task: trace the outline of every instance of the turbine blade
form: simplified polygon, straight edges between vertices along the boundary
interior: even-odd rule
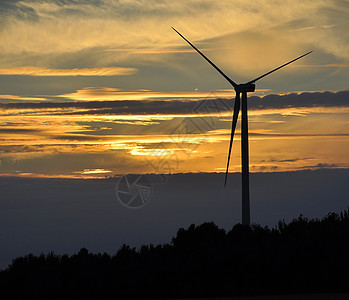
[[[234,134],[237,122],[240,109],[240,93],[238,92],[236,92],[236,96],[234,106],[234,110],[232,124],[231,135],[229,149],[227,161],[226,172],[225,177],[225,181],[224,186],[226,186],[228,173],[229,166],[231,153]]]
[[[293,62],[295,62],[295,61],[300,59],[305,56],[313,52],[314,51],[310,51],[284,64],[264,74],[248,82],[247,84],[255,83],[258,80],[278,70]]]
[[[213,67],[229,82],[234,88],[237,87],[237,84],[232,80],[225,74],[224,74],[222,70],[221,70],[208,58],[198,49],[188,40],[179,32],[173,27],[170,27],[179,35],[194,49],[209,63],[210,63],[212,67]]]

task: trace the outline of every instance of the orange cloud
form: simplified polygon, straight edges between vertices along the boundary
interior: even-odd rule
[[[211,92],[204,91],[202,92],[196,89],[193,91],[175,91],[159,92],[148,90],[143,89],[128,91],[130,90],[123,90],[118,88],[104,87],[87,87],[77,90],[76,92],[67,94],[60,95],[59,97],[69,98],[74,100],[83,101],[110,100],[132,100],[155,99],[174,98],[179,99],[184,98],[188,100],[192,99],[196,100],[199,98],[207,99],[210,98],[233,98],[235,95],[235,91],[232,89],[221,89]],[[267,89],[256,89],[255,96],[260,95],[260,96],[264,95],[266,91],[270,91]]]
[[[347,62],[343,62],[341,63],[324,64],[323,65],[319,64],[319,65],[314,64],[312,65],[302,65],[301,67],[307,68],[314,67],[320,67],[318,68],[327,67],[341,67],[345,68],[349,67],[349,63]]]
[[[0,75],[16,75],[39,76],[105,76],[128,75],[132,75],[136,73],[138,69],[132,68],[121,67],[87,68],[61,69],[54,69],[35,67],[21,67],[17,68],[0,68]]]
[[[104,174],[112,172],[110,170],[102,169],[84,169],[84,171],[77,171],[73,173],[85,175],[85,174],[89,175],[87,174]]]
[[[148,90],[135,90],[131,91],[123,90],[117,88],[105,87],[85,87],[85,88],[78,90],[74,93],[65,94],[58,97],[68,98],[80,101],[112,100],[140,100],[145,99],[168,98],[182,98],[193,99],[205,97],[205,98],[228,97],[232,97],[233,92],[230,90],[223,90],[219,91],[209,94],[205,91],[205,92],[194,91],[190,92],[156,92]]]
[[[28,97],[24,96],[10,95],[0,95],[0,99],[18,100],[27,101],[42,101],[47,100],[46,98],[38,97]]]

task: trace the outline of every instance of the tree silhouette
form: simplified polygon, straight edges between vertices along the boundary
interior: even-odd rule
[[[120,247],[114,256],[106,253],[92,254],[84,247],[75,255],[57,255],[52,252],[37,256],[30,254],[14,259],[8,268],[0,273],[0,281],[1,299],[68,299],[87,298],[92,299],[135,298],[204,297],[217,296],[311,293],[349,293],[349,261],[347,257],[349,250],[349,210],[345,210],[339,214],[330,213],[322,219],[307,219],[301,215],[288,224],[283,220],[279,222],[277,227],[271,229],[254,224],[250,226],[238,224],[227,232],[211,222],[197,226],[193,224],[186,229],[180,228],[169,244],[159,245],[144,245],[137,249],[125,244]]]

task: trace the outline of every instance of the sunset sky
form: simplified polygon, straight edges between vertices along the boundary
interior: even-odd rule
[[[313,53],[257,82],[255,92],[248,94],[249,115],[251,222],[274,227],[281,218],[290,221],[301,213],[305,216],[321,218],[331,211],[339,212],[348,208],[349,140],[349,0],[220,0],[155,0],[39,0],[1,0],[0,8],[0,269],[6,268],[14,257],[31,253],[76,253],[81,248],[114,254],[124,242],[138,247],[143,243],[168,243],[180,227],[212,221],[228,230],[241,219],[240,119],[238,123],[231,156],[230,172],[227,187],[223,185],[229,142],[235,92],[228,82],[188,45],[171,27],[175,28],[198,47],[236,83],[245,83],[309,51]],[[129,177],[146,178],[150,181],[151,200],[139,209],[130,209],[117,198],[121,190],[119,184],[126,174],[149,174]],[[132,193],[139,191],[131,186]]]
[[[235,93],[230,85],[172,30],[172,25],[211,58],[230,78],[239,83],[246,82],[310,50],[314,52],[293,64],[257,82],[256,92],[249,94],[250,166],[252,172],[290,171],[325,168],[349,168],[349,128],[349,1],[293,0],[224,1],[202,0],[178,1],[112,0],[8,1],[0,1],[0,176],[91,178],[137,173],[158,173],[223,172],[227,155],[232,115],[231,110]],[[240,172],[240,123],[233,148],[231,166],[231,172]]]

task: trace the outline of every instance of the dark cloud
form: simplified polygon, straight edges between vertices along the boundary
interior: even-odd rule
[[[13,133],[19,134],[22,133],[36,133],[41,132],[41,130],[35,129],[16,128],[0,128],[0,134]]]
[[[0,24],[6,25],[6,21],[4,17],[7,16],[16,17],[22,19],[27,19],[31,21],[35,21],[39,19],[35,11],[31,7],[23,6],[19,6],[18,3],[22,2],[19,0],[3,0],[5,1],[0,1],[0,15],[3,16],[2,21],[0,21]]]
[[[97,136],[77,134],[66,134],[64,135],[53,135],[49,137],[52,139],[59,140],[78,141],[96,141],[101,139],[101,137]]]
[[[40,145],[7,145],[5,146],[0,146],[0,153],[19,153],[38,152],[43,152],[47,148]]]
[[[334,164],[322,163],[318,163],[317,165],[309,166],[302,167],[305,169],[328,169],[342,167],[338,164]]]
[[[349,136],[349,133],[337,133],[315,134],[292,134],[282,133],[278,134],[270,133],[254,133],[252,132],[248,134],[251,136],[258,136],[277,137],[317,137],[321,137],[336,136],[340,137],[341,136]],[[240,134],[238,133],[237,133],[238,135]]]
[[[40,110],[51,109],[58,110],[54,112],[47,112],[47,114],[74,115],[131,115],[135,114],[139,115],[158,114],[193,114],[222,113],[227,110],[231,110],[233,102],[231,99],[203,99],[193,100],[174,99],[172,100],[135,100],[113,101],[98,101],[76,102],[46,102],[4,103],[0,103],[0,109],[7,111],[15,109],[24,110],[31,110],[35,109]],[[298,94],[294,93],[285,95],[269,95],[264,97],[252,96],[248,98],[250,110],[276,109],[291,108],[332,107],[349,107],[349,91],[340,91],[338,92],[306,92]],[[75,110],[73,111],[64,111],[66,110]]]
[[[35,13],[35,11],[29,6],[31,5],[22,5],[26,3],[26,2],[30,4],[30,3],[34,3],[36,1],[10,0],[2,0],[0,3],[0,11],[4,11],[3,12],[7,11],[7,14],[10,14],[8,10],[12,10],[10,12],[14,14],[17,12],[21,12],[23,13],[18,15],[21,17],[25,17],[26,16],[22,14],[24,13],[29,13],[27,12]],[[51,0],[49,1],[40,1],[41,5],[45,2],[49,3],[50,5],[55,4],[63,9],[66,7],[69,11],[73,10],[70,8],[73,7],[79,8],[79,6],[86,5],[93,5],[97,6],[102,3],[103,3],[103,1],[91,0],[78,0],[80,1],[72,0]],[[79,10],[78,9],[74,10],[74,11],[78,12]]]
[[[0,103],[0,109],[7,110],[17,109],[22,110],[36,109],[40,110],[51,109],[82,109],[86,111],[61,112],[64,114],[109,114],[151,114],[174,113],[192,113],[197,104],[195,101],[175,100],[170,101],[150,100],[126,100],[122,101],[98,101],[76,102],[42,102],[10,103]]]
[[[252,109],[262,109],[277,108],[300,107],[334,107],[349,106],[349,91],[330,92],[305,92],[298,94],[294,93],[283,95],[268,95],[262,98],[260,97],[253,96],[249,98],[249,107]]]
[[[141,2],[117,1],[114,2],[97,0],[47,0],[45,1],[40,1],[41,4],[46,2],[50,4],[59,7],[59,11],[55,10],[46,13],[55,16],[65,15],[80,16],[84,16],[88,17],[96,13],[96,9],[99,8],[99,17],[110,17],[108,18],[116,17],[127,20],[134,19],[149,18],[149,15],[165,17],[173,17],[174,13],[179,16],[182,15],[187,15],[189,11],[197,14],[203,10],[211,10],[215,8],[214,3],[204,2],[200,4],[200,10],[196,3],[188,3],[185,10],[181,9],[182,7],[174,6],[170,11],[167,5],[164,5],[161,0],[159,3],[155,2],[151,5],[145,5]],[[0,11],[2,10],[7,14],[21,18],[30,16],[32,18],[38,18],[39,16],[34,9],[23,4],[36,1],[8,0],[0,1]]]
[[[281,160],[273,158],[266,160],[261,160],[261,162],[267,162],[265,161],[270,162],[294,162],[308,160],[313,158],[306,157],[304,158],[299,158],[287,159],[283,159]]]

